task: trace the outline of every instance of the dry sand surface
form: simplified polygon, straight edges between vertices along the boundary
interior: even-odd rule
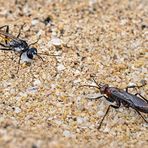
[[[10,25],[10,33],[16,36],[22,23],[26,23],[21,34],[21,38],[26,40],[28,44],[37,40],[40,35],[40,40],[35,46],[40,54],[43,58],[44,62],[36,56],[30,66],[21,61],[19,73],[16,74],[19,56],[13,52],[6,52],[0,51],[0,147],[7,148],[27,148],[68,147],[119,147],[146,148],[148,145],[148,126],[134,110],[123,107],[117,110],[112,108],[102,124],[102,128],[98,132],[97,127],[107,109],[108,103],[105,99],[95,100],[90,100],[86,99],[86,95],[99,93],[98,89],[78,86],[85,84],[94,84],[91,79],[91,75],[95,75],[98,82],[106,83],[110,85],[124,89],[127,85],[134,84],[139,85],[148,78],[146,75],[148,66],[146,52],[148,48],[148,0],[0,0],[0,26],[6,25]],[[138,92],[147,97],[147,85],[139,89],[130,89],[131,94]],[[42,54],[55,54],[61,56],[48,56]],[[147,120],[148,114],[143,114]]]

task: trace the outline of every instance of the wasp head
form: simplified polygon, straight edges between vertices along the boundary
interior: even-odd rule
[[[44,61],[42,57],[39,55],[38,55],[37,50],[37,49],[33,47],[28,49],[27,54],[28,58],[33,59],[34,56],[38,56],[41,60]]]
[[[33,59],[34,56],[37,55],[37,49],[33,47],[31,48],[29,48],[27,52],[27,54],[28,58]]]
[[[101,94],[105,94],[109,86],[108,84],[101,84],[103,83],[98,84],[96,80],[93,78],[95,77],[92,78],[95,83],[96,84],[98,89],[100,90]]]
[[[104,94],[108,88],[110,86],[107,84],[103,84],[105,85],[99,84],[100,88],[99,87],[101,94]]]

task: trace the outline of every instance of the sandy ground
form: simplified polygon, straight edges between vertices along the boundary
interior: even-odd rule
[[[140,85],[142,81],[147,80],[147,65],[148,65],[146,53],[148,46],[148,0],[142,0],[52,0],[6,0],[8,1],[0,0],[0,27],[7,24],[10,25],[10,31],[13,35],[17,34],[21,25],[26,23],[20,38],[27,40],[28,44],[34,42],[41,36],[39,42],[35,46],[40,54],[43,58],[44,62],[36,57],[30,67],[22,63],[18,74],[15,74],[19,64],[17,63],[19,56],[14,53],[0,51],[0,147],[23,148],[71,147],[130,147],[137,148],[141,147],[146,148],[148,145],[148,126],[134,110],[122,107],[118,110],[111,109],[108,115],[102,124],[102,128],[98,132],[97,127],[107,109],[108,103],[105,99],[95,100],[87,100],[85,95],[98,93],[98,89],[78,86],[85,84],[92,84],[91,75],[95,75],[97,81],[124,89],[127,85],[134,84]],[[137,90],[130,90],[134,95],[137,91],[146,97],[147,95],[147,85]],[[41,54],[52,54],[61,55],[55,57]],[[143,114],[147,120],[148,120],[147,114]]]

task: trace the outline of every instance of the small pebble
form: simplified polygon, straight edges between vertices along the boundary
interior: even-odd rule
[[[31,23],[33,26],[38,24],[39,22],[39,20],[35,19],[34,20],[33,19]]]
[[[130,86],[136,86],[136,84],[131,82],[127,85]]]
[[[20,113],[21,111],[22,110],[18,107],[15,107],[14,113],[15,112],[16,113]]]
[[[55,37],[54,36],[51,40],[51,43],[56,46],[60,46],[62,43],[62,42],[59,38]]]
[[[71,135],[70,131],[66,130],[63,132],[63,135],[66,137],[71,137]]]
[[[77,122],[78,124],[82,124],[84,122],[84,118],[80,117],[77,117]]]
[[[41,85],[41,81],[38,79],[37,79],[32,83],[36,86],[37,86]]]
[[[65,68],[66,67],[62,64],[60,64],[57,66],[57,70],[60,71],[64,70]]]
[[[99,116],[104,116],[105,113],[102,111],[98,111],[97,114]]]
[[[103,131],[105,133],[109,133],[110,132],[110,128],[106,127],[105,128]]]
[[[26,90],[28,93],[33,93],[37,92],[38,87],[31,87]]]

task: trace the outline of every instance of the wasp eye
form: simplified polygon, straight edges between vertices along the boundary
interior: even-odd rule
[[[33,59],[33,54],[29,52],[27,54],[28,58]]]

